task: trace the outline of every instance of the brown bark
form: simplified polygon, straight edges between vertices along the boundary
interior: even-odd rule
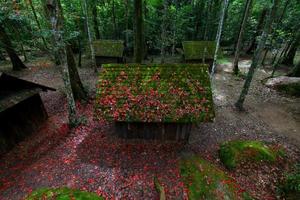
[[[23,62],[21,60],[15,51],[12,45],[11,41],[4,28],[2,24],[0,24],[0,41],[3,45],[10,58],[11,62],[12,62],[13,70],[20,70],[26,68],[27,68]]]

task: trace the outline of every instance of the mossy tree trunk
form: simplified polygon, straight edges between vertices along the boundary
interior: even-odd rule
[[[87,96],[79,76],[78,71],[76,67],[76,64],[71,46],[72,45],[66,45],[67,60],[70,77],[71,86],[73,95],[75,100],[84,100],[88,97]]]
[[[277,9],[280,0],[274,0],[273,4],[268,17],[267,17],[263,32],[259,43],[252,59],[252,63],[250,67],[242,90],[238,100],[235,104],[235,105],[239,110],[243,110],[243,104],[248,93],[254,74],[256,69],[260,63],[261,60],[260,57],[265,46],[266,41],[268,37],[269,31],[270,33],[272,23],[274,19]]]
[[[27,68],[20,58],[19,57],[15,51],[13,47],[10,39],[6,32],[6,31],[2,24],[0,24],[0,40],[9,56],[12,63],[13,69],[14,70],[20,70],[26,68]]]
[[[235,50],[235,55],[233,63],[233,71],[236,76],[239,72],[238,64],[241,50],[243,37],[246,25],[248,19],[249,13],[251,9],[252,3],[253,1],[251,0],[247,0],[246,2],[244,14],[241,25],[239,34],[238,39]]]
[[[61,33],[63,30],[63,19],[64,21],[63,13],[61,5],[60,0],[43,0],[44,8],[45,6],[46,15],[51,25],[53,33],[53,45],[56,49],[59,60],[61,64],[61,69],[66,92],[67,99],[68,105],[68,110],[69,124],[72,125],[76,124],[77,119],[77,115],[75,102],[73,92],[72,93],[71,80],[70,73],[68,65],[67,52],[67,48],[62,35]]]
[[[136,63],[140,63],[142,62],[144,53],[143,54],[144,49],[143,40],[143,23],[144,23],[142,11],[143,9],[143,0],[134,0],[135,19],[135,30],[134,28],[135,35],[134,54],[134,60]]]

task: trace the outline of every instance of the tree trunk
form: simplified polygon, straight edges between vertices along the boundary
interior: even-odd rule
[[[251,83],[254,74],[257,67],[260,63],[260,57],[264,48],[266,41],[268,37],[269,32],[276,13],[278,4],[280,0],[274,0],[269,16],[267,18],[262,35],[259,43],[253,57],[251,67],[250,65],[249,71],[246,78],[244,85],[239,98],[235,105],[239,110],[243,110],[243,104],[248,93]]]
[[[248,18],[250,10],[251,10],[252,0],[247,0],[245,8],[245,10],[243,18],[241,25],[241,26],[237,43],[236,48],[235,55],[233,63],[233,71],[236,76],[239,72],[238,63],[241,49],[243,37],[244,32]]]
[[[92,64],[93,69],[94,67],[94,71],[96,74],[97,70],[97,66],[96,64],[95,53],[94,48],[92,42],[92,38],[91,33],[89,28],[88,11],[87,0],[83,0],[83,2],[82,3],[84,8],[83,9],[85,17],[85,21],[88,35],[88,39],[90,48]]]
[[[4,46],[5,49],[9,56],[12,63],[13,69],[14,70],[20,70],[26,68],[27,68],[21,60],[13,48],[12,45],[11,41],[4,28],[2,24],[0,24],[0,40]]]
[[[96,39],[100,39],[100,34],[98,22],[97,11],[97,6],[95,5],[93,5],[92,13],[93,15],[93,22],[95,35]]]
[[[292,44],[288,52],[287,53],[287,54],[282,61],[282,64],[291,65],[293,65],[293,62],[298,48],[300,44],[300,33],[298,30],[298,32],[295,39]]]
[[[42,30],[41,27],[40,23],[37,16],[35,9],[33,5],[32,0],[29,0],[29,3],[33,14],[38,28],[40,32]],[[45,49],[48,49],[46,41],[44,37],[42,36],[41,36],[43,43],[45,47]]]
[[[213,75],[215,70],[217,59],[219,49],[220,45],[221,37],[222,34],[224,21],[227,7],[228,7],[229,1],[230,0],[224,0],[223,7],[220,15],[220,19],[217,33],[216,38],[216,47],[214,57],[212,69],[211,74],[211,78]]]
[[[82,44],[80,36],[78,39],[79,52],[78,53],[78,67],[82,67]]]
[[[247,54],[251,54],[251,52],[255,49],[256,45],[256,39],[258,35],[259,37],[262,27],[263,29],[263,26],[265,19],[268,10],[265,7],[262,11],[256,30],[256,31],[251,42],[250,46],[246,52]]]
[[[142,0],[134,0],[135,18],[135,36],[134,55],[134,61],[137,63],[141,63],[143,58],[144,53],[143,52],[143,17],[142,13],[143,5]]]
[[[57,49],[58,55],[61,65],[63,80],[65,87],[68,105],[69,120],[69,124],[72,126],[76,124],[77,118],[76,107],[74,98],[71,85],[71,81],[70,72],[68,66],[67,53],[66,49],[67,49],[63,38],[61,33],[63,30],[63,17],[62,8],[60,2],[60,0],[43,0],[45,6],[46,14],[47,17],[52,27],[53,35],[53,41],[54,45]]]
[[[70,79],[73,95],[75,100],[85,100],[87,97],[83,86],[79,76],[78,71],[76,67],[76,63],[74,57],[71,45],[67,45],[66,47],[67,59],[68,66],[70,77],[73,77]]]

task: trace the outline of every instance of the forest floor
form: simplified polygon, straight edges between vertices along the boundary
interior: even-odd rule
[[[244,79],[232,76],[230,58],[220,63],[213,82],[213,89],[216,114],[215,122],[199,125],[193,130],[189,143],[185,145],[150,141],[122,140],[112,134],[112,125],[104,121],[99,122],[93,120],[93,97],[86,105],[78,104],[79,113],[87,117],[87,123],[69,131],[67,124],[65,98],[63,94],[63,84],[58,68],[44,58],[26,64],[30,68],[20,72],[10,72],[10,65],[1,65],[0,70],[20,77],[56,88],[56,92],[43,93],[42,97],[49,115],[49,119],[37,132],[33,134],[0,159],[0,199],[16,200],[22,199],[32,191],[38,188],[49,187],[60,187],[64,186],[86,190],[102,195],[109,199],[158,199],[159,195],[155,189],[152,177],[156,176],[166,190],[167,199],[187,199],[187,194],[180,176],[179,165],[180,159],[190,154],[196,154],[213,163],[236,180],[240,187],[249,192],[252,197],[259,199],[276,199],[276,187],[283,176],[284,172],[290,169],[293,163],[300,161],[300,98],[283,96],[275,91],[264,86],[260,81],[268,76],[268,69],[258,69],[245,103],[246,112],[238,112],[233,105],[239,96]],[[249,163],[229,172],[221,163],[218,157],[219,144],[226,141],[235,139],[249,139],[260,140],[273,144],[278,144],[286,149],[288,160],[272,164],[261,164]],[[79,70],[82,79],[91,96],[94,96],[98,76],[89,67],[84,67]],[[240,66],[245,72],[251,63],[249,59],[243,59]]]

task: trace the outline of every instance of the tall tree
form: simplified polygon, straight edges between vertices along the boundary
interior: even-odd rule
[[[94,72],[97,72],[97,68],[95,56],[95,53],[93,45],[92,37],[89,26],[88,13],[88,9],[87,0],[82,0],[82,3],[84,8],[83,8],[85,19],[86,26],[88,35],[88,40],[91,54],[92,64],[93,69],[94,67]]]
[[[14,70],[20,70],[26,68],[26,67],[17,54],[14,49],[12,45],[10,37],[9,38],[8,34],[7,34],[2,22],[0,22],[0,41],[4,47],[9,56],[12,63],[13,69]]]
[[[235,105],[239,110],[243,110],[243,104],[248,93],[253,77],[255,71],[261,61],[260,56],[261,55],[268,37],[269,32],[271,29],[272,23],[274,19],[277,9],[280,0],[274,0],[273,4],[272,2],[272,7],[267,18],[262,35],[256,50],[252,59],[252,63],[250,67],[242,90],[239,98]]]
[[[135,35],[134,54],[134,61],[137,63],[141,63],[143,59],[144,52],[143,31],[143,23],[144,23],[142,11],[143,9],[143,0],[134,0],[135,19],[135,30],[134,28]]]
[[[228,8],[229,0],[224,0],[223,5],[222,11],[221,11],[220,15],[220,19],[217,33],[216,38],[216,47],[214,57],[212,69],[211,74],[211,78],[213,75],[215,70],[217,59],[219,49],[220,45],[221,37],[223,29],[224,19],[225,19],[226,9]]]
[[[247,0],[246,2],[244,14],[241,25],[239,34],[237,43],[235,49],[235,55],[233,63],[233,71],[236,76],[239,72],[238,64],[239,60],[240,53],[242,45],[243,36],[246,25],[250,10],[251,10],[252,0]]]
[[[57,49],[54,49],[58,52],[57,54],[61,64],[61,68],[63,77],[67,99],[68,105],[69,120],[69,124],[72,125],[76,124],[77,119],[77,115],[75,102],[73,93],[71,85],[70,74],[69,65],[68,67],[67,51],[67,47],[63,38],[62,33],[64,29],[63,26],[63,20],[64,20],[62,7],[60,1],[61,0],[42,0],[45,9],[46,15],[50,23],[52,28],[53,38],[53,46]]]

